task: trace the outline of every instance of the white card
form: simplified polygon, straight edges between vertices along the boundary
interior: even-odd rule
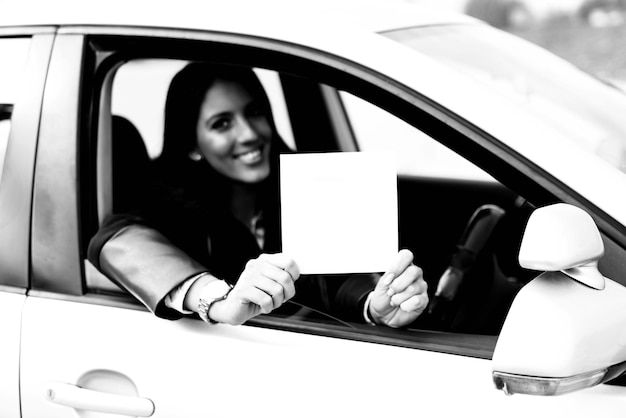
[[[334,152],[330,153],[285,154],[280,156],[282,251],[295,259],[303,274],[325,274],[385,272],[398,252],[398,220],[396,156],[391,152]]]

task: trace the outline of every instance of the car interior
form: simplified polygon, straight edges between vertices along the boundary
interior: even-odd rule
[[[476,334],[497,335],[515,293],[534,274],[520,268],[515,261],[523,226],[532,208],[527,202],[494,179],[478,180],[457,176],[416,175],[401,169],[398,174],[399,248],[411,248],[428,282],[431,307],[411,326],[416,328]],[[140,199],[150,176],[151,162],[158,154],[160,130],[151,125],[161,123],[165,94],[169,80],[185,61],[172,65],[172,60],[133,60],[119,66],[110,80],[111,96],[110,115],[101,118],[99,130],[103,136],[110,134],[110,150],[103,151],[104,141],[99,142],[98,166],[102,173],[110,172],[110,183],[106,174],[100,175],[99,202],[108,202],[99,206],[99,219],[104,219],[108,213],[121,213],[133,206],[134,199]],[[287,128],[278,126],[297,152],[355,151],[362,149],[343,97],[344,92],[310,78],[283,73],[265,71],[262,77],[274,108],[280,99],[286,109],[274,109],[275,118],[288,120]],[[454,284],[454,299],[435,297],[439,279],[448,266],[455,263],[464,267],[464,280]],[[87,281],[92,291],[120,293],[119,289],[88,265]],[[142,76],[150,65],[154,67],[152,77]],[[399,148],[396,153],[420,152]],[[156,96],[161,101],[159,106],[154,105]],[[108,99],[104,95],[101,100],[104,104]],[[382,135],[378,141],[387,140]],[[136,101],[143,97],[143,104]]]

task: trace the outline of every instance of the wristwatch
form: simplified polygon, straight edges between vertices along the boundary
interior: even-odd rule
[[[198,313],[201,319],[206,322],[211,324],[215,324],[218,322],[211,319],[208,315],[209,309],[214,302],[226,299],[232,288],[230,284],[223,280],[218,279],[210,282],[201,290],[198,307]]]

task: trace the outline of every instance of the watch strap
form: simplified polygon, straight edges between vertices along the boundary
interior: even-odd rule
[[[233,287],[233,286],[225,281],[219,280],[228,286],[228,290],[221,296],[217,298],[205,298],[201,296],[199,300],[198,307],[198,314],[203,321],[210,324],[217,324],[218,322],[211,319],[208,314],[210,307],[211,309],[212,304],[218,301],[226,299]]]

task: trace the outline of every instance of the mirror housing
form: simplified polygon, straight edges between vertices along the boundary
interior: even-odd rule
[[[519,260],[522,267],[545,271],[522,288],[512,304],[498,339],[492,360],[494,384],[508,394],[557,395],[597,385],[621,375],[626,368],[626,287],[602,276],[597,267],[598,261],[604,252],[601,236],[592,218],[579,208],[565,204],[555,204],[535,210],[529,219],[520,249]]]
[[[534,211],[528,221],[518,256],[520,266],[528,269],[542,271],[560,271],[589,286],[599,290],[604,289],[604,279],[597,269],[597,261],[604,255],[604,247],[601,236],[595,223],[589,214],[574,206],[560,203],[544,207]]]

